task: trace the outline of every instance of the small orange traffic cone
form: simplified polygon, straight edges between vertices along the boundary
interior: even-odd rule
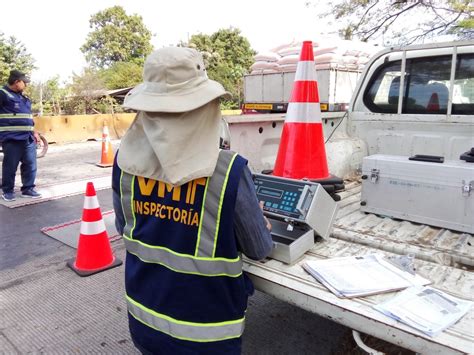
[[[113,166],[114,157],[113,148],[110,140],[108,127],[104,124],[103,128],[102,137],[102,148],[101,159],[100,163],[95,164],[100,167],[109,167]]]
[[[67,265],[80,276],[87,276],[121,265],[122,261],[117,258],[113,255],[105,226],[93,183],[89,181],[87,184],[84,203],[81,226],[76,259],[67,261]]]
[[[432,93],[432,94],[428,103],[427,107],[427,111],[430,112],[436,112],[440,110],[439,98],[437,93]]]
[[[288,106],[273,174],[277,176],[299,179],[305,178],[312,179],[326,179],[330,177],[328,169],[324,141],[320,106],[312,42],[306,40],[303,44],[295,76],[294,86]]]

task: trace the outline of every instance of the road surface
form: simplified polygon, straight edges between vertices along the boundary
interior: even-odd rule
[[[79,277],[66,266],[66,261],[75,257],[75,249],[43,234],[39,229],[79,219],[82,213],[83,195],[81,194],[12,209],[0,205],[0,354],[61,354],[65,353],[84,354],[100,353],[111,354],[137,354],[128,334],[123,278],[123,266],[84,278]],[[356,346],[349,338],[350,330],[331,321],[319,317],[259,292],[249,299],[246,327],[243,339],[243,354],[334,354],[355,353]],[[51,145],[46,157],[38,160],[38,188],[97,176],[110,176],[111,168],[100,168],[93,165],[100,160],[100,142],[87,142],[60,146]],[[111,189],[106,189],[96,192],[103,212],[112,209]],[[125,254],[122,239],[111,243],[116,255],[123,259]],[[118,142],[114,142],[114,148],[117,149]]]

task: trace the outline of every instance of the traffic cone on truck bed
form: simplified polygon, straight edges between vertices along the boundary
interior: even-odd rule
[[[294,84],[288,106],[273,174],[277,176],[296,179],[308,179],[320,183],[336,201],[341,198],[333,192],[344,189],[343,180],[337,177],[331,176],[328,169],[323,131],[318,88],[314,59],[312,41],[304,41],[296,71]]]
[[[299,179],[305,178],[310,179],[324,179],[329,177],[323,134],[318,88],[314,59],[312,41],[304,41],[297,67],[293,89],[288,106],[273,174],[278,176]]]
[[[102,140],[102,146],[101,159],[100,163],[95,164],[100,167],[109,167],[113,166],[114,158],[113,148],[110,140],[109,131],[107,125],[103,125]]]
[[[94,187],[92,182],[87,183],[78,246],[75,260],[69,260],[66,264],[80,276],[87,276],[121,265],[122,261],[118,259],[113,255],[109,240]]]

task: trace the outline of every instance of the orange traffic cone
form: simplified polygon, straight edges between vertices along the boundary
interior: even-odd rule
[[[76,272],[79,276],[87,276],[121,265],[122,261],[118,259],[113,255],[105,226],[93,183],[88,181],[86,189],[82,219],[76,259],[67,261],[67,265]]]
[[[312,179],[325,179],[330,177],[328,169],[324,141],[319,98],[312,42],[306,40],[303,44],[296,72],[294,85],[288,106],[273,174],[279,176],[297,179],[305,178]]]
[[[432,94],[428,103],[427,107],[427,111],[430,112],[438,112],[440,109],[439,98],[437,93],[432,93]]]
[[[101,159],[100,163],[95,164],[100,167],[109,167],[113,166],[114,157],[113,148],[110,140],[108,127],[105,125],[103,126],[102,139],[102,148]]]

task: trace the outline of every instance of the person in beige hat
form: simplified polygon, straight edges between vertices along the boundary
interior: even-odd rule
[[[170,47],[155,51],[147,59],[144,66],[144,82],[133,89],[125,99],[124,107],[138,111],[136,118],[123,138],[114,163],[112,187],[117,229],[123,236],[127,251],[125,277],[130,333],[135,346],[144,354],[240,354],[248,296],[254,291],[251,281],[242,271],[241,253],[255,260],[263,259],[270,253],[272,246],[270,227],[259,206],[247,160],[232,151],[219,149],[219,140],[221,116],[219,99],[227,94],[222,85],[208,78],[201,54],[192,48]]]

